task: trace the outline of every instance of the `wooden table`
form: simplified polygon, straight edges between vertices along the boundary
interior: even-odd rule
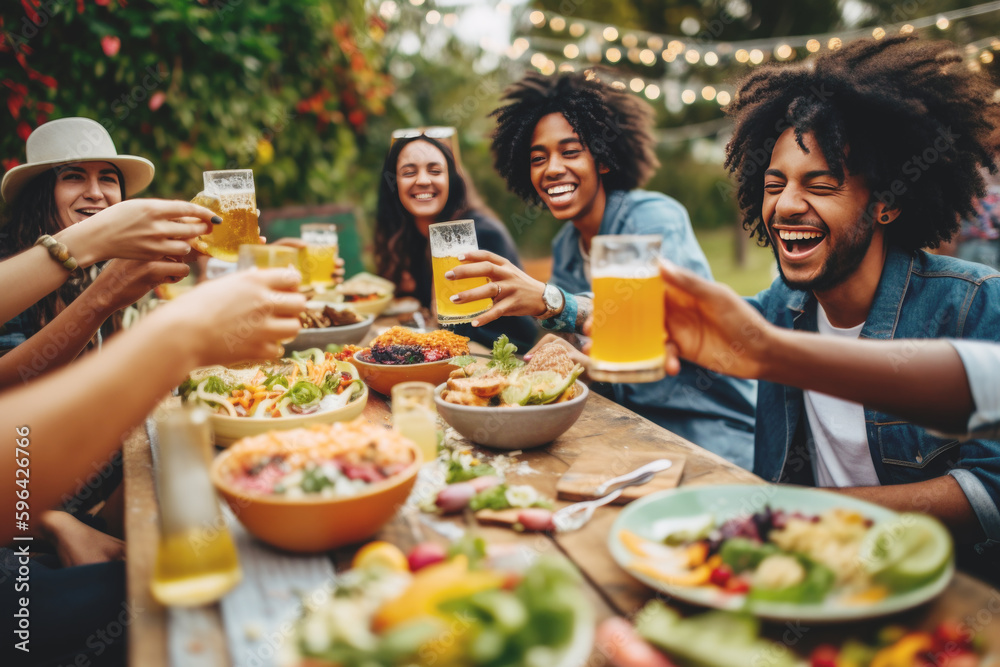
[[[129,629],[131,666],[272,665],[273,649],[287,633],[286,616],[296,603],[287,589],[305,581],[327,585],[334,571],[347,567],[355,549],[345,548],[324,557],[305,558],[281,554],[251,539],[238,524],[232,523],[244,570],[244,582],[220,604],[193,611],[165,610],[151,598],[149,587],[156,550],[158,512],[155,498],[150,440],[145,428],[139,427],[124,444],[128,599],[143,611]],[[530,484],[554,499],[558,478],[582,452],[596,448],[606,453],[609,467],[622,471],[635,467],[628,462],[639,452],[656,451],[668,458],[683,456],[686,462],[681,480],[682,486],[742,483],[763,484],[761,479],[690,443],[602,397],[592,393],[583,415],[571,429],[548,447],[524,452],[516,458],[529,466],[531,474],[507,476],[510,482]],[[590,523],[579,531],[563,534],[522,534],[503,528],[476,528],[489,543],[510,542],[541,552],[560,552],[574,562],[587,580],[586,590],[600,619],[615,614],[631,617],[654,594],[615,565],[606,546],[609,529],[621,508],[600,508]],[[985,638],[992,654],[1000,656],[1000,592],[960,573],[942,596],[930,604],[880,623],[899,622],[908,626],[931,629],[944,618],[967,622]],[[766,626],[767,634],[804,652],[820,642],[834,642],[864,629],[864,624],[822,628],[791,623]],[[443,539],[412,518],[398,516],[377,535],[406,549],[419,539]],[[385,399],[372,391],[363,417],[373,424],[389,424],[390,413]],[[598,646],[587,666],[609,664]]]

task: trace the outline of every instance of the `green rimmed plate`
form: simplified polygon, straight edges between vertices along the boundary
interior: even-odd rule
[[[846,602],[833,593],[820,603],[800,604],[759,601],[749,604],[744,595],[728,593],[713,587],[695,587],[672,585],[628,568],[637,557],[620,540],[621,531],[630,531],[642,538],[658,541],[680,527],[697,525],[703,518],[712,517],[718,526],[729,519],[762,511],[768,504],[772,509],[813,515],[837,508],[856,511],[875,522],[896,518],[897,513],[880,506],[837,493],[811,488],[769,485],[726,485],[683,488],[653,494],[626,506],[612,526],[608,540],[612,557],[623,569],[649,587],[685,602],[708,607],[733,611],[746,610],[759,617],[777,621],[794,620],[815,623],[843,622],[878,617],[902,611],[931,600],[946,588],[954,573],[953,556],[940,575],[928,583],[913,590],[890,594],[881,600],[870,602]]]

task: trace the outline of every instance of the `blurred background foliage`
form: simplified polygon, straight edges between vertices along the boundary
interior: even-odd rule
[[[369,224],[373,217],[381,166],[393,128],[449,124],[459,128],[461,159],[484,200],[507,222],[525,257],[545,256],[559,222],[513,198],[492,168],[489,112],[496,107],[503,88],[531,68],[526,56],[513,60],[464,35],[461,22],[454,28],[427,19],[432,9],[459,14],[478,4],[509,13],[515,34],[568,40],[566,33],[532,28],[525,18],[533,8],[630,29],[716,40],[753,40],[897,23],[976,3],[953,0],[619,0],[612,3],[589,0],[492,0],[459,4],[420,0],[260,0],[5,0],[0,9],[0,128],[0,159],[5,170],[24,160],[24,140],[31,129],[48,119],[74,115],[90,116],[106,126],[121,152],[146,156],[156,164],[157,176],[147,195],[189,198],[201,189],[201,172],[210,168],[253,168],[261,207],[332,202],[356,204]],[[704,245],[721,248],[711,262],[758,267],[738,288],[746,294],[768,283],[766,261],[747,261],[747,244],[721,163],[727,128],[718,102],[702,100],[671,109],[660,100],[652,102],[658,117],[661,169],[648,187],[672,195],[685,204]],[[965,43],[1000,33],[999,12],[952,23],[947,32],[931,29],[920,32]],[[687,74],[700,84],[733,82],[752,68],[727,58],[716,67],[692,66]],[[622,59],[616,68],[651,79],[677,75],[660,61],[650,67]],[[996,62],[981,65],[995,78]]]

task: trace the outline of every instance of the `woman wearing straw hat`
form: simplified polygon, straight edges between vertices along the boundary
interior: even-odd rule
[[[0,259],[24,254],[0,264],[0,282],[19,286],[0,302],[0,314],[6,323],[0,330],[0,350],[10,350],[0,358],[0,386],[26,380],[71,361],[98,334],[101,324],[119,309],[129,305],[158,284],[187,276],[187,265],[166,259],[189,253],[188,239],[208,231],[204,225],[176,221],[184,215],[211,221],[212,211],[182,202],[138,200],[119,207],[114,205],[148,186],[154,174],[153,164],[144,158],[118,154],[109,134],[98,122],[84,118],[64,118],[41,125],[27,138],[27,163],[9,170],[3,177],[0,194],[8,205],[0,242]],[[82,269],[115,257],[95,279]]]

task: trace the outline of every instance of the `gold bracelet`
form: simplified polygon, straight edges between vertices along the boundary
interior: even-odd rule
[[[34,245],[40,245],[47,249],[51,257],[69,271],[73,273],[79,266],[77,260],[71,256],[69,251],[66,245],[58,241],[49,235],[43,235],[38,238]]]

